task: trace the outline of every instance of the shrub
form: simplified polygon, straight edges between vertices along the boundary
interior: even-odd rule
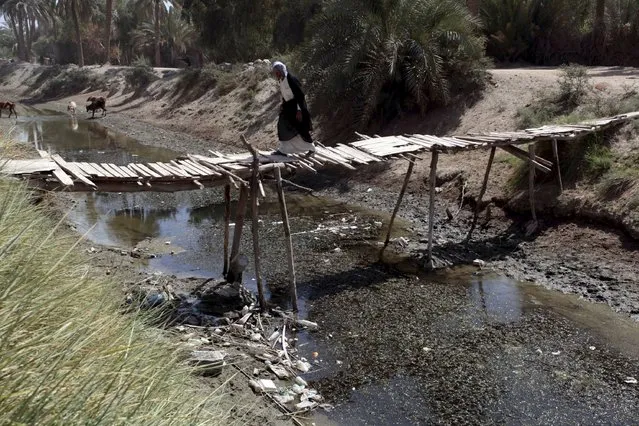
[[[154,81],[158,79],[157,75],[154,72],[152,67],[149,65],[140,64],[142,65],[136,65],[130,68],[125,71],[125,79],[128,86],[137,89],[144,88]]]
[[[585,155],[586,165],[586,172],[589,177],[594,178],[598,178],[611,169],[613,165],[614,159],[610,148],[599,145],[591,145]]]
[[[315,21],[311,33],[312,37],[302,53],[306,60],[301,71],[313,96],[312,107],[336,134],[366,128],[376,117],[380,121],[392,119],[403,110],[419,110],[423,112],[433,105],[447,103],[453,90],[464,90],[463,82],[474,79],[474,71],[484,69],[484,38],[478,34],[479,22],[471,16],[463,3],[455,0],[424,0],[413,2],[373,2],[362,0],[329,0],[324,4],[322,12]],[[450,78],[456,76],[456,84],[452,84]]]
[[[157,331],[145,325],[146,319],[139,315],[125,315],[119,312],[122,295],[114,283],[94,274],[88,260],[75,247],[75,238],[64,234],[43,211],[31,203],[29,193],[19,184],[0,181],[0,341],[1,349],[0,424],[7,424],[201,424],[227,424],[226,420],[213,403],[195,389],[188,375],[191,370],[180,363],[177,349]]]
[[[566,65],[561,67],[560,76],[558,82],[559,89],[557,101],[563,104],[565,109],[576,108],[586,96],[591,86],[587,68],[579,65]]]

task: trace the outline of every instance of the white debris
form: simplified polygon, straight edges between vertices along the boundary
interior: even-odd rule
[[[589,346],[589,349],[592,351],[596,350],[596,347],[594,346]]]
[[[269,365],[269,370],[273,373],[281,380],[287,379],[291,376],[290,375],[287,370],[283,367],[278,365]]]
[[[296,410],[311,410],[319,405],[318,403],[310,401],[304,401],[295,405]]]
[[[625,383],[630,384],[637,384],[638,382],[638,380],[636,378],[629,376],[625,378]]]
[[[561,351],[556,351],[551,353],[553,354],[551,355],[557,356],[561,354]]]
[[[367,191],[367,193],[370,193],[374,190],[372,188],[368,188]]]
[[[171,241],[167,241],[166,240],[165,245],[171,245]]]
[[[253,373],[254,376],[258,376],[260,374],[260,370],[258,368],[254,368]]]
[[[297,320],[297,325],[303,327],[315,329],[319,327],[317,323],[306,320]]]
[[[264,379],[258,380],[251,380],[249,383],[250,387],[256,392],[273,392],[277,391],[277,387],[272,380]]]
[[[274,395],[274,397],[280,404],[284,405],[294,401],[296,397],[288,392],[280,395]]]
[[[259,342],[261,339],[261,335],[259,333],[255,333],[251,335],[251,340],[255,342]]]
[[[426,347],[424,347],[422,348],[423,352],[427,352],[425,353],[432,351],[432,348]]]
[[[292,391],[296,393],[301,395],[304,391],[306,387],[307,386],[303,386],[296,384],[291,387]]]
[[[337,247],[332,251],[335,253],[340,253],[342,251],[341,248]]]
[[[302,377],[298,376],[295,377],[295,382],[297,385],[305,387],[309,385],[308,384]]]
[[[481,268],[483,268],[485,265],[485,261],[484,261],[480,259],[476,259],[473,261],[473,265],[477,266]]]
[[[304,373],[308,372],[310,369],[312,364],[299,360],[295,363],[295,368],[300,371]]]
[[[336,363],[338,365],[342,365],[343,363],[343,361],[339,360],[337,360]]]
[[[543,354],[543,351],[541,349],[537,349],[536,352],[541,355]]]

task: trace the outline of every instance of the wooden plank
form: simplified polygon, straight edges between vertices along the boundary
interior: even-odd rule
[[[276,186],[280,208],[281,216],[284,228],[287,254],[289,278],[289,295],[294,311],[298,312],[298,307],[295,268],[293,248],[289,220],[285,198],[282,185],[281,171],[278,167],[275,172],[276,182]]]
[[[57,168],[52,171],[52,173],[63,185],[68,187],[73,186],[74,186],[74,183],[70,176],[65,173],[62,169],[58,168]]]
[[[177,177],[192,177],[191,175],[185,172],[180,169],[173,166],[172,164],[168,163],[158,163],[159,165],[168,170],[174,175]]]
[[[436,182],[436,174],[438,159],[438,152],[434,150],[431,154],[430,176],[429,179],[430,188],[429,195],[429,222],[428,226],[429,230],[428,235],[428,262],[427,266],[432,269],[434,265],[432,252],[433,246],[434,220],[435,214],[435,204]]]
[[[114,175],[97,164],[95,163],[91,163],[83,162],[82,165],[86,167],[88,170],[92,170],[94,174],[97,174],[97,176],[106,177],[112,178],[115,177]]]
[[[475,206],[474,214],[472,223],[467,238],[469,242],[472,237],[473,232],[476,226],[481,206],[482,200],[484,196],[486,191],[490,173],[493,163],[495,155],[496,147],[492,147],[491,150],[481,189]]]
[[[558,181],[558,183],[560,190],[560,194],[563,193],[563,185],[560,166],[559,156],[558,151],[557,140],[553,140],[552,145],[553,153],[555,161],[555,168]]]
[[[169,177],[173,176],[173,173],[160,166],[158,163],[147,163],[148,167],[154,170],[158,173],[163,177]]]
[[[77,165],[71,163],[67,163],[61,156],[57,154],[53,154],[51,157],[62,169],[68,171],[73,176],[77,179],[90,186],[97,187],[92,181],[87,178],[83,172],[79,169]]]
[[[126,176],[131,178],[138,179],[141,177],[136,173],[124,166],[122,166],[111,164],[111,166],[115,168]]]
[[[136,163],[136,167],[142,170],[143,170],[149,174],[154,178],[162,178],[162,175],[157,173],[157,172],[148,167],[144,164],[140,163]]]
[[[217,175],[218,173],[200,164],[198,164],[190,160],[180,160],[179,163],[183,165],[187,165],[193,170],[197,170],[202,176]]]
[[[110,173],[113,177],[118,178],[122,178],[126,177],[119,171],[111,167],[110,164],[104,163],[100,163],[99,166],[103,169]]]
[[[140,175],[147,178],[153,177],[150,173],[142,169],[135,163],[131,163],[127,166],[131,169],[134,170]]]
[[[93,168],[87,166],[86,163],[82,162],[76,162],[72,164],[74,164],[87,175],[89,176],[102,177],[107,177],[97,171]]]
[[[202,176],[202,174],[199,170],[195,169],[191,166],[183,162],[171,161],[171,165],[172,164],[176,167],[178,167],[187,172],[191,175],[197,177]]]
[[[5,174],[11,174],[15,175],[20,174],[28,174],[42,172],[51,172],[58,167],[54,161],[50,159],[35,159],[33,160],[0,160],[0,170]]]

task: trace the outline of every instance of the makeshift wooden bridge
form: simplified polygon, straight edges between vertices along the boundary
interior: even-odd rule
[[[406,175],[390,224],[384,247],[388,245],[393,224],[412,174],[416,159],[425,152],[431,152],[428,257],[428,267],[434,267],[432,254],[437,165],[439,153],[454,153],[478,149],[490,149],[490,154],[472,225],[468,235],[469,240],[477,221],[482,199],[485,193],[496,149],[501,149],[529,163],[529,186],[531,209],[534,225],[537,220],[533,196],[535,171],[556,172],[559,188],[563,190],[557,145],[559,141],[569,142],[602,131],[639,117],[639,112],[625,114],[571,125],[554,125],[514,132],[493,132],[446,137],[412,134],[398,136],[372,137],[358,134],[360,141],[328,147],[318,144],[316,154],[311,157],[297,155],[277,156],[257,151],[242,137],[249,153],[231,154],[211,151],[209,156],[187,155],[168,162],[133,163],[125,165],[106,163],[67,161],[58,155],[39,151],[41,158],[32,160],[0,159],[0,174],[27,180],[31,186],[48,190],[72,191],[131,192],[149,191],[170,192],[225,186],[226,207],[225,223],[224,272],[225,276],[238,260],[239,246],[250,187],[251,194],[256,273],[260,303],[265,306],[260,274],[257,214],[259,196],[266,197],[261,180],[269,174],[275,179],[288,243],[291,295],[294,309],[297,301],[292,246],[282,185],[281,170],[307,170],[313,172],[328,166],[336,166],[354,170],[359,166],[395,159],[404,159],[409,163]],[[231,185],[240,190],[233,244],[230,255],[228,251]],[[554,154],[553,161],[535,155],[535,143],[551,140]],[[528,145],[527,151],[517,145]]]

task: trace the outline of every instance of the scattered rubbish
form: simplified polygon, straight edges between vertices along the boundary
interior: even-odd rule
[[[435,190],[436,193],[441,193],[443,190],[444,189],[440,187],[436,187]]]
[[[589,346],[589,349],[592,351],[596,350],[596,347],[594,346]]]
[[[278,365],[271,365],[273,364],[269,365],[269,370],[279,378],[277,379],[283,380],[287,379],[291,376],[290,375],[287,370],[283,367]]]
[[[340,253],[342,251],[341,248],[337,247],[332,251],[335,253]]]
[[[556,351],[551,353],[553,354],[551,355],[557,356],[561,354],[561,351]]]
[[[342,365],[343,363],[343,361],[339,360],[337,360],[336,363],[338,365]]]
[[[171,245],[171,241],[167,241],[166,240],[165,245]]]
[[[637,384],[638,382],[638,380],[636,378],[629,376],[625,378],[625,383],[630,384]]]
[[[306,320],[297,320],[296,322],[298,326],[315,329],[319,327],[317,323]]]
[[[201,368],[202,373],[205,375],[216,375],[221,373],[224,363],[225,353],[218,351],[192,351],[190,361],[197,366]]]
[[[254,368],[253,373],[254,376],[259,376],[260,372],[261,371],[257,368]]]
[[[273,381],[268,379],[262,379],[258,380],[250,380],[249,385],[255,392],[259,393],[264,392],[268,393],[277,391],[277,388]]]
[[[283,394],[274,395],[274,397],[280,404],[284,405],[294,401],[296,396],[290,393],[287,392]]]
[[[317,352],[313,352],[312,355],[313,358],[317,358],[319,355],[319,353]]]
[[[383,225],[384,224],[380,221],[375,221],[374,224],[376,227],[382,227]]]
[[[311,366],[311,364],[310,363],[299,360],[294,364],[296,369],[304,373],[308,372],[310,370]]]
[[[261,339],[261,335],[259,333],[255,333],[251,335],[251,340],[255,342],[259,342]]]
[[[537,349],[536,352],[541,355],[543,354],[543,351],[541,349]]]
[[[294,384],[291,389],[292,389],[292,391],[299,395],[301,395],[304,391],[306,387],[307,386],[297,385],[299,384]]]
[[[311,401],[303,401],[295,405],[296,410],[311,410],[319,405],[318,403]]]
[[[367,191],[367,193],[370,193],[374,190],[372,188],[368,188]]]
[[[481,268],[483,268],[485,265],[485,261],[484,261],[480,259],[476,259],[473,261],[473,265],[477,266]]]
[[[427,347],[423,347],[422,349],[424,352],[428,352],[432,351],[432,348]]]
[[[301,377],[300,376],[296,376],[295,378],[295,382],[297,385],[305,387],[308,386],[307,382]]]

